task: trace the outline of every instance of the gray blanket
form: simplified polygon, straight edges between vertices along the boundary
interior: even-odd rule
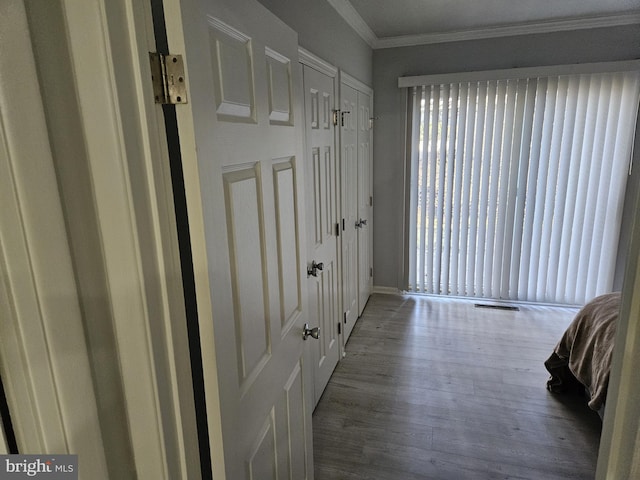
[[[546,386],[550,391],[557,392],[575,389],[578,383],[586,388],[590,398],[588,404],[591,409],[598,411],[605,401],[608,384],[621,296],[619,292],[600,296],[587,303],[578,313],[561,338],[545,365],[551,376]]]

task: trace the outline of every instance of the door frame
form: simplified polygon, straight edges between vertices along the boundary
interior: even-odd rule
[[[105,295],[114,329],[126,413],[136,475],[140,478],[182,479],[201,478],[200,468],[182,284],[169,165],[161,108],[155,104],[151,83],[148,52],[154,48],[150,1],[146,0],[60,0],[56,5],[66,28],[50,41],[66,42],[72,67],[71,79],[78,104],[77,121],[82,129],[74,134],[84,146],[86,165],[93,195],[94,219],[100,241],[106,288]],[[15,423],[39,428],[40,419],[16,411]],[[43,191],[31,186],[28,198],[45,203],[51,190]],[[33,432],[34,441],[47,445],[48,431]],[[54,255],[46,248],[29,246],[31,254]],[[17,370],[27,377],[35,372],[26,365],[17,365]],[[70,249],[72,258],[77,253],[66,237],[57,243]],[[47,394],[35,390],[35,402],[48,402]],[[16,385],[5,385],[8,397],[18,394]],[[68,409],[73,405],[62,395],[59,400],[62,409]],[[25,338],[17,338],[16,345],[24,345]],[[9,287],[17,286],[15,280],[9,277]],[[55,361],[59,353],[52,351],[51,358]],[[65,387],[55,378],[57,389]],[[35,271],[36,280],[45,278]],[[55,282],[41,291],[44,295]],[[23,182],[30,183],[31,178],[24,177]]]
[[[49,139],[24,0],[12,0],[3,3],[0,9],[0,30],[7,39],[0,53],[0,68],[3,73],[0,86],[0,266],[0,367],[19,452],[24,453],[71,453],[69,449],[78,448],[90,464],[89,471],[97,478],[107,478],[106,462],[83,329],[79,302]],[[82,425],[77,425],[76,418],[84,420]]]
[[[640,426],[637,415],[640,411],[640,385],[637,381],[637,374],[640,363],[640,197],[636,197],[636,206],[622,292],[620,311],[615,341],[615,347],[612,358],[611,371],[596,471],[596,479],[636,478],[640,471]]]
[[[150,2],[127,0],[78,1],[64,0],[64,10],[90,170],[92,175],[98,224],[101,236],[122,378],[136,469],[140,478],[200,478],[199,461],[193,461],[198,448],[193,411],[193,396],[184,310],[184,302],[168,156],[161,108],[155,104],[149,73],[148,52],[155,49]]]
[[[158,110],[150,116],[148,99],[151,92],[146,76],[146,48],[149,23],[141,18],[142,5],[132,0],[60,0],[65,4],[71,42],[75,48],[74,55],[78,85],[85,108],[83,117],[89,149],[96,169],[94,179],[102,194],[96,201],[103,213],[111,212],[111,199],[108,190],[118,181],[127,195],[116,207],[117,219],[101,218],[101,227],[107,238],[105,254],[111,270],[110,285],[123,284],[145,286],[143,272],[126,264],[114,250],[121,243],[109,229],[124,228],[128,241],[124,247],[133,259],[140,260],[141,250],[148,248],[138,236],[139,219],[133,206],[134,199],[146,202],[149,198],[131,187],[126,168],[135,158],[124,155],[128,142],[134,142],[143,154],[138,160],[148,166],[153,165],[153,153],[166,154]],[[172,284],[163,285],[164,297],[152,299],[142,290],[130,289],[136,306],[135,317],[142,323],[135,332],[126,329],[131,318],[130,302],[122,292],[115,291],[112,301],[117,311],[117,321],[126,338],[119,338],[126,349],[123,375],[127,375],[128,409],[136,425],[154,425],[160,439],[161,424],[168,421],[178,428],[173,434],[183,438],[176,443],[149,442],[149,432],[138,430],[134,438],[134,449],[140,478],[170,478],[153,476],[156,471],[155,462],[165,463],[167,455],[184,462],[185,449],[197,450],[195,426],[188,426],[189,407],[183,403],[190,394],[175,377],[176,367],[184,362],[185,345],[177,332],[172,332],[173,325],[166,311],[167,303],[175,305],[175,297],[182,297],[182,288]],[[170,188],[161,182],[154,184],[151,171],[146,171],[155,194],[149,207],[160,216],[152,220],[157,228],[146,232],[155,245],[165,245],[165,256],[177,263],[179,254],[171,226],[173,221],[166,204],[172,197]],[[225,479],[218,402],[215,389],[207,392],[207,409],[214,475],[219,479]],[[160,364],[147,349],[139,349],[136,345],[149,345],[150,311],[145,309],[153,304],[163,312],[162,320],[167,327],[165,348],[172,367]],[[184,33],[181,28],[182,5],[179,0],[164,0],[170,49],[184,53]],[[637,305],[631,301],[631,293],[639,288],[635,270],[625,287],[626,294],[621,315],[626,330],[634,333],[632,342],[637,342],[638,322]],[[614,362],[612,387],[617,390],[640,362],[636,355],[628,356],[619,348]],[[211,314],[207,272],[195,270],[198,311]],[[615,422],[616,427],[635,422],[632,409],[610,409],[605,417],[605,432],[608,445],[613,434],[607,426]],[[129,96],[130,103],[127,107],[114,87],[116,74],[123,75],[120,66],[130,67],[127,80],[136,88]],[[134,132],[122,130],[119,118],[129,113],[146,116],[147,128]],[[191,226],[195,265],[205,254],[201,225],[195,221]],[[184,155],[194,155],[193,142],[189,132],[181,131],[181,145]],[[158,416],[158,397],[166,397],[175,401],[171,411]],[[170,392],[158,392],[157,377],[169,369],[174,373],[167,378]],[[149,374],[149,382],[138,384],[134,369],[136,360],[141,360],[140,368]],[[618,464],[632,461],[602,450],[612,456],[602,467],[611,469]],[[106,111],[111,121],[108,142],[103,139],[103,116]],[[628,445],[635,445],[634,433],[628,428],[619,439]],[[167,265],[159,255],[156,266],[161,274],[169,272],[176,266]],[[188,200],[190,217],[201,210],[193,194]],[[116,44],[131,52],[131,57],[118,57],[111,51]],[[209,375],[216,379],[215,357],[206,359]],[[185,168],[185,181],[197,180],[197,171]],[[184,120],[189,116],[186,111],[178,109],[176,114]],[[200,341],[213,343],[213,331]],[[152,398],[152,407],[135,397]],[[109,167],[106,173],[100,167],[100,161],[106,161]],[[104,152],[99,151],[106,143],[110,147]],[[98,90],[106,95],[102,98],[94,93]],[[623,402],[624,397],[622,391],[618,401]],[[119,13],[118,20],[113,20],[115,12]],[[114,272],[121,265],[123,272]]]

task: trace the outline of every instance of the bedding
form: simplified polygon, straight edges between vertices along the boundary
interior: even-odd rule
[[[620,292],[598,296],[585,305],[577,314],[544,364],[551,376],[547,383],[548,390],[555,392],[571,391],[585,388],[588,396],[588,404],[591,409],[598,411],[603,407],[607,391],[621,296]]]

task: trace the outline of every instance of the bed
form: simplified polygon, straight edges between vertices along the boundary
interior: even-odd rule
[[[599,296],[587,303],[577,314],[544,364],[551,376],[547,383],[547,389],[552,392],[585,391],[588,398],[588,406],[602,415],[604,407],[609,379],[611,361],[619,312],[621,293],[617,292]]]

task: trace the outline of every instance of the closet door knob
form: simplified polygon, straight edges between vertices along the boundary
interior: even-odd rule
[[[319,339],[319,331],[320,331],[319,327],[309,328],[308,322],[307,324],[306,322],[303,328],[303,333],[302,337],[304,341],[305,340],[310,336],[315,339]]]

